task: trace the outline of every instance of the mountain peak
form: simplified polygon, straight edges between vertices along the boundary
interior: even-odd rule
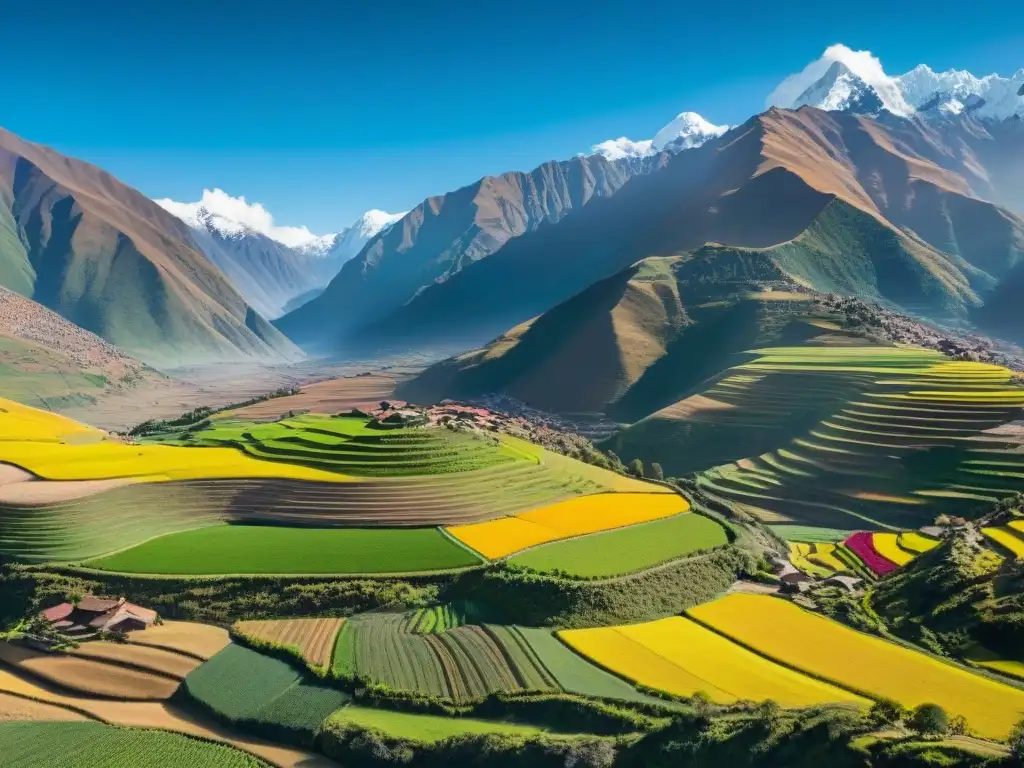
[[[153,200],[156,204],[184,221],[194,229],[202,229],[228,238],[253,233],[260,234],[289,247],[301,249],[312,246],[327,239],[333,239],[334,235],[316,235],[306,227],[278,226],[270,212],[259,202],[249,203],[244,196],[233,197],[219,188],[204,189],[200,200],[192,203],[177,202],[168,198]]]
[[[656,133],[653,139],[635,141],[623,136],[594,145],[591,149],[591,154],[599,154],[611,161],[648,156],[664,150],[679,151],[698,147],[711,139],[723,135],[730,126],[716,126],[695,112],[686,111],[680,113]]]
[[[914,113],[914,107],[908,103],[897,81],[886,74],[879,60],[868,51],[855,51],[844,45],[838,44],[829,47],[820,58],[811,63],[800,72],[785,79],[769,96],[768,105],[791,109],[801,106],[812,106],[831,111],[861,111],[876,113],[884,109],[897,116],[908,116]]]

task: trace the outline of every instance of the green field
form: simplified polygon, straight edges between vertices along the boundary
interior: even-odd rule
[[[406,713],[389,710],[375,709],[352,705],[332,715],[327,725],[336,724],[341,725],[350,724],[364,728],[380,730],[393,737],[431,743],[454,737],[494,733],[527,736],[537,735],[542,729],[532,726],[496,721]]]
[[[305,465],[318,469],[360,476],[397,476],[442,474],[475,470],[529,459],[501,441],[443,428],[381,428],[362,417],[336,417],[309,414],[266,423],[229,419],[207,422],[200,429],[188,428],[147,437],[147,442],[187,446],[236,447],[255,458]]]
[[[339,676],[356,675],[359,679],[383,684],[395,689],[413,691],[465,702],[494,692],[566,692],[588,696],[650,703],[654,701],[621,679],[595,666],[562,644],[548,630],[491,624],[464,624],[441,632],[423,631],[424,611],[364,614],[345,621],[336,641],[332,671]]]
[[[91,722],[0,722],[0,752],[4,768],[207,768],[268,768],[265,762],[229,746],[211,743],[164,731],[122,728]]]
[[[661,520],[534,547],[510,559],[511,563],[543,572],[560,571],[577,577],[606,577],[635,572],[700,550],[728,544],[725,530],[716,522],[699,514],[682,514]]]
[[[478,556],[448,538],[436,528],[388,529],[327,529],[237,525],[215,527],[167,535],[113,555],[87,562],[87,566],[103,570],[132,573],[198,575],[294,573],[298,574],[395,573],[441,570],[479,565]]]
[[[381,613],[356,616],[346,622],[336,644],[334,668],[340,672],[350,666],[359,678],[402,690],[410,690],[460,701],[475,699],[498,691],[554,691],[558,689],[551,677],[526,648],[522,647],[508,628],[499,626],[463,625],[440,634],[420,634],[415,631],[416,613]]]
[[[664,705],[663,701],[655,699],[640,692],[629,683],[593,664],[567,647],[549,630],[535,628],[517,627],[513,630],[520,636],[546,670],[547,669],[564,691],[574,694],[644,703],[656,703]]]
[[[350,701],[350,697],[341,691],[318,684],[285,662],[238,645],[232,644],[188,675],[183,684],[183,691],[190,699],[223,720],[278,737],[290,737],[308,741],[329,715]]]

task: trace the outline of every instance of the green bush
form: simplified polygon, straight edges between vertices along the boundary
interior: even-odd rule
[[[941,735],[949,732],[949,717],[941,706],[931,703],[924,703],[914,709],[907,724],[913,730],[923,735]]]

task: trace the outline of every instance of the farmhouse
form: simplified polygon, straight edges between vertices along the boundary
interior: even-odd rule
[[[129,602],[124,598],[100,598],[88,595],[75,604],[66,602],[43,611],[40,615],[63,634],[79,635],[104,631],[113,632],[125,632],[145,629],[153,624],[157,618],[157,613]]]

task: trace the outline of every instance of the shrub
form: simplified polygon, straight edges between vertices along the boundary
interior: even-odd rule
[[[943,708],[936,704],[930,703],[924,703],[914,709],[908,724],[911,729],[923,735],[939,735],[947,733],[950,727],[949,717]]]
[[[1011,754],[1018,764],[1024,765],[1024,720],[1022,720],[1012,729],[1009,739],[1009,746]]]
[[[884,698],[875,702],[869,710],[868,717],[871,723],[876,726],[891,725],[896,725],[907,719],[908,713],[905,707],[896,700],[889,698]]]

